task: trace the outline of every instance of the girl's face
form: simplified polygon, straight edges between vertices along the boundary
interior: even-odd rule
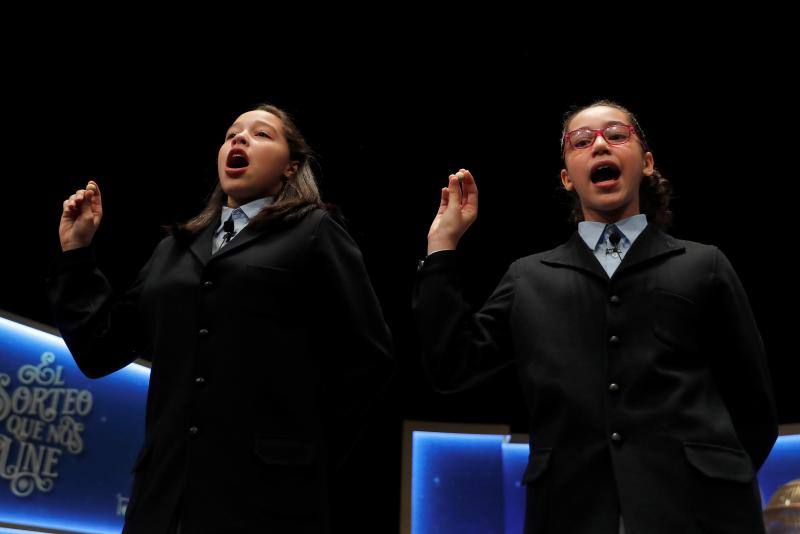
[[[573,148],[569,141],[565,141],[565,168],[561,172],[561,180],[566,190],[576,192],[579,196],[585,220],[611,223],[639,213],[639,187],[643,176],[650,176],[653,172],[653,155],[649,152],[644,152],[638,136],[634,133],[626,143],[615,145],[609,144],[603,136],[596,136],[591,147],[580,149]],[[567,127],[568,132],[578,129],[602,129],[613,124],[632,124],[626,113],[616,108],[604,106],[594,106],[581,111],[570,122]]]
[[[237,207],[257,198],[265,196],[277,195],[281,190],[283,177],[290,177],[296,172],[297,162],[290,161],[290,152],[284,133],[282,121],[271,113],[261,110],[254,110],[242,114],[229,128],[218,154],[218,173],[221,187],[228,197],[227,206]]]

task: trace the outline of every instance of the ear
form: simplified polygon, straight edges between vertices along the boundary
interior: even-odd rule
[[[644,159],[643,176],[651,176],[654,171],[654,160],[653,156],[651,152],[646,152],[644,155]]]
[[[294,178],[298,171],[299,167],[299,161],[292,161],[287,164],[284,170],[284,176],[287,178]]]
[[[573,191],[574,185],[570,178],[568,173],[566,169],[562,169],[560,173],[561,180],[564,188],[568,191]]]

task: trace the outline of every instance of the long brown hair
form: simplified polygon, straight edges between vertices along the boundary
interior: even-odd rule
[[[659,170],[654,168],[653,173],[649,176],[642,176],[639,192],[640,212],[646,214],[649,223],[653,224],[665,231],[672,224],[673,214],[669,206],[673,190],[671,183],[663,176]],[[563,168],[566,168],[564,138],[569,124],[576,115],[585,110],[593,107],[602,106],[615,108],[626,114],[637,131],[644,153],[650,150],[643,130],[634,114],[618,103],[608,100],[598,100],[588,105],[574,108],[565,114],[562,126],[561,145],[561,157]],[[574,224],[584,220],[583,212],[579,196],[574,190],[568,192],[560,186],[559,190],[568,194],[569,198],[568,202],[571,206],[569,221]]]
[[[329,208],[322,201],[312,166],[315,160],[313,152],[291,117],[287,112],[271,104],[263,103],[252,109],[269,112],[281,120],[290,155],[290,161],[298,161],[298,170],[292,177],[283,177],[283,185],[274,202],[263,208],[248,224],[258,226],[271,222],[297,220],[315,208]],[[177,237],[186,237],[195,235],[211,224],[215,224],[219,222],[223,206],[228,199],[218,180],[209,197],[206,207],[197,215],[185,222],[171,225],[164,228]]]

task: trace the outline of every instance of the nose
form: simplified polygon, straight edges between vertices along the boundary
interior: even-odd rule
[[[238,132],[232,139],[232,146],[235,146],[239,144],[247,145],[247,140],[246,135],[242,132]]]
[[[595,154],[606,153],[610,152],[609,145],[604,137],[603,138],[602,132],[598,131],[599,132],[595,132],[595,136],[592,147],[592,151],[593,155]]]

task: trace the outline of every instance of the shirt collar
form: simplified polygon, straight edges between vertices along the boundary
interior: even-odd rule
[[[640,213],[613,223],[619,230],[629,243],[633,243],[638,236],[648,224],[646,215]],[[595,250],[603,236],[607,223],[592,221],[580,221],[578,227],[579,233],[591,250]]]
[[[248,222],[265,207],[275,202],[275,196],[268,196],[253,200],[239,207],[244,214]],[[223,204],[219,225],[216,231],[218,232],[236,208],[231,208]]]

